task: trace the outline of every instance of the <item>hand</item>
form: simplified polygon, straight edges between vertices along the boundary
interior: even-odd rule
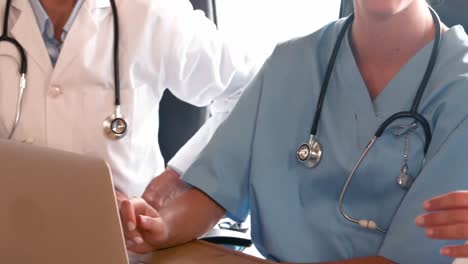
[[[416,224],[421,227],[425,228],[426,234],[429,238],[447,240],[463,240],[468,239],[468,191],[458,191],[442,195],[429,200],[424,203],[424,209],[430,213],[416,217]],[[468,257],[468,245],[462,245],[458,246],[448,246],[441,249],[441,254],[449,257],[460,258]]]
[[[159,213],[143,199],[139,198],[134,198],[129,200],[124,200],[121,205],[120,214],[127,246],[127,249],[133,252],[142,254],[150,252],[161,247],[168,238],[168,228],[162,217],[160,217]]]
[[[161,208],[168,202],[189,189],[191,189],[180,179],[180,175],[176,171],[169,167],[163,172],[163,173],[153,179],[148,185],[142,196],[143,199],[150,205],[157,210]]]

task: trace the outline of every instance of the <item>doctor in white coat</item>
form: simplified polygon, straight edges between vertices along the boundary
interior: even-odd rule
[[[234,105],[246,84],[255,74],[257,64],[242,53],[237,53],[225,43],[213,24],[199,11],[195,11],[188,0],[115,0],[119,16],[120,34],[119,42],[121,111],[129,123],[128,133],[120,140],[109,139],[104,133],[103,122],[114,110],[113,18],[110,0],[12,0],[7,31],[8,36],[15,39],[24,47],[28,61],[27,87],[24,96],[21,116],[13,140],[101,157],[110,164],[116,189],[126,196],[141,196],[153,178],[162,173],[170,178],[186,171],[201,150],[209,140],[215,129]],[[164,173],[164,162],[159,149],[157,136],[159,125],[158,109],[160,100],[166,88],[182,100],[197,106],[210,106],[212,116],[199,131],[169,163],[171,168]],[[13,45],[1,41],[0,46],[0,138],[7,138],[15,118],[19,76],[18,70],[20,57]],[[6,0],[0,0],[0,19],[2,26],[5,12]]]

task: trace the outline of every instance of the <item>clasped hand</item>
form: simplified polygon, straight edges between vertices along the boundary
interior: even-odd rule
[[[141,254],[150,252],[160,248],[164,248],[165,244],[169,237],[169,229],[160,212],[166,203],[188,188],[180,180],[180,176],[172,169],[168,167],[162,174],[151,181],[141,198],[124,199],[119,203],[120,215],[127,247],[130,251]]]

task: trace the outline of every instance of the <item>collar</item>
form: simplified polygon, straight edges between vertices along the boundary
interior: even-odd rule
[[[85,0],[85,3],[90,10],[98,9],[102,8],[106,8],[111,6],[110,4],[110,0]]]
[[[50,19],[49,17],[43,8],[39,0],[30,0],[30,3],[36,18],[40,31],[43,34],[48,32],[46,32],[47,28],[47,24],[50,23]]]
[[[97,9],[110,7],[110,1],[108,0],[80,0],[84,2],[84,4],[83,4],[87,9],[93,11],[91,10]],[[17,9],[21,11],[29,9],[30,7],[29,1],[25,0],[13,0],[12,3],[12,7]]]
[[[52,39],[54,38],[54,28],[51,21],[49,16],[48,16],[39,0],[30,0],[30,3],[37,20],[40,31],[42,34],[47,36]],[[82,5],[85,0],[77,0],[67,21],[62,30],[62,42],[70,30],[70,29]]]

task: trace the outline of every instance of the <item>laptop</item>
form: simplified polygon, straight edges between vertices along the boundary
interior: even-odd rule
[[[84,264],[128,264],[128,260],[121,227],[110,170],[106,163],[99,159],[27,144],[4,140],[0,141],[0,263],[11,264]]]

